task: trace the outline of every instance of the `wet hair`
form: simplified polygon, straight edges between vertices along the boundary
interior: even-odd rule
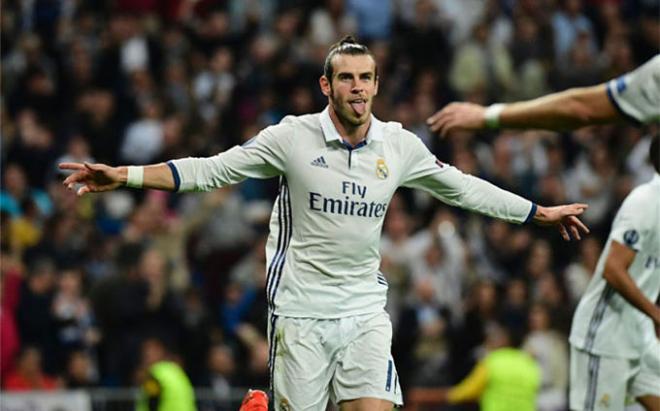
[[[656,133],[652,138],[652,140],[649,151],[649,160],[652,165],[658,174],[660,171],[660,133]]]
[[[375,63],[375,58],[372,52],[365,45],[358,43],[356,39],[350,35],[348,35],[343,37],[340,41],[332,45],[325,60],[324,67],[324,75],[331,83],[334,70],[332,63],[334,56],[339,54],[352,55],[366,55],[371,56]],[[378,71],[376,66],[375,71],[375,76],[378,77]]]

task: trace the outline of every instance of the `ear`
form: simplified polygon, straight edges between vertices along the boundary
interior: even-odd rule
[[[374,95],[375,97],[378,93],[379,79],[379,77],[378,76],[375,77],[375,82]]]
[[[325,75],[324,75],[320,77],[319,82],[321,90],[321,91],[326,97],[330,97],[332,93],[331,89],[332,90],[330,82]]]

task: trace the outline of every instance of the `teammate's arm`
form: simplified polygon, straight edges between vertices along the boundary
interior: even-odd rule
[[[610,100],[607,94],[606,84],[600,84],[596,86],[581,88],[576,88],[540,97],[532,100],[507,104],[493,108],[500,113],[492,113],[498,117],[497,126],[503,128],[535,128],[555,130],[561,130],[578,128],[586,125],[608,123],[624,119]],[[443,109],[437,112],[428,119],[427,123],[432,131],[439,132],[444,137],[456,130],[474,130],[483,129],[489,126],[487,119],[487,107],[471,103],[451,103]]]
[[[660,324],[660,308],[651,301],[643,294],[629,274],[628,270],[636,255],[636,251],[614,240],[612,240],[603,273],[603,277],[611,287],[628,301],[632,305],[648,316],[654,321],[656,325]]]

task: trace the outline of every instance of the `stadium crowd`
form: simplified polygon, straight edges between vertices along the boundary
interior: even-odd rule
[[[0,379],[5,390],[132,386],[140,371],[142,342],[157,337],[178,354],[193,384],[226,395],[231,387],[266,387],[268,383],[264,247],[277,181],[250,181],[203,195],[126,190],[78,198],[61,184],[64,174],[55,167],[60,161],[94,161],[112,164],[144,164],[188,156],[208,156],[241,143],[288,114],[319,112],[326,103],[317,83],[329,45],[350,32],[369,45],[377,60],[380,86],[373,110],[380,119],[398,121],[418,135],[440,160],[546,205],[577,201],[591,205],[583,218],[593,232],[581,242],[563,243],[559,235],[529,226],[513,226],[450,208],[419,192],[400,190],[389,205],[382,240],[382,270],[390,282],[388,310],[394,325],[393,352],[403,387],[450,385],[464,377],[483,351],[483,344],[495,320],[517,330],[543,369],[539,411],[565,410],[568,379],[567,337],[573,310],[590,278],[616,209],[629,190],[653,176],[645,160],[654,126],[598,126],[567,133],[534,131],[462,132],[443,140],[431,134],[424,121],[437,109],[456,99],[482,103],[532,98],[556,90],[599,83],[633,69],[660,51],[660,3],[656,0],[198,0],[112,0],[10,1],[2,2],[1,26],[2,90],[0,131],[2,136],[1,237]]]

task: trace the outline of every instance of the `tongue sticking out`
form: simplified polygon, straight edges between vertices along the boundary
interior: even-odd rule
[[[362,116],[365,113],[366,109],[366,104],[363,100],[358,102],[351,102],[350,104],[354,111],[358,116]]]

